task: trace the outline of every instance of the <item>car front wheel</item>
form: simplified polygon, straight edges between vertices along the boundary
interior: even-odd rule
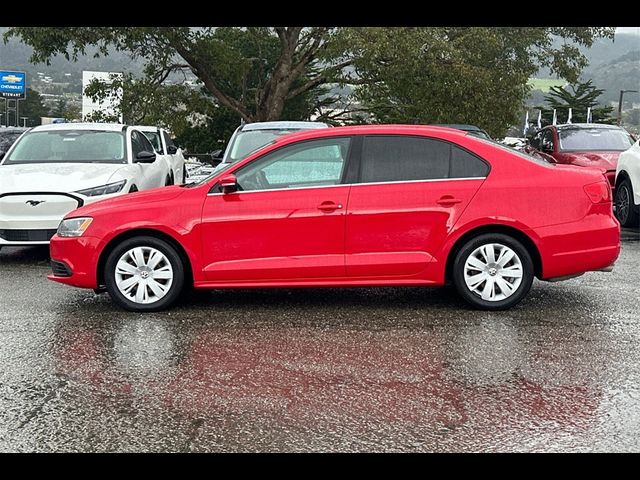
[[[460,250],[455,258],[453,268],[453,279],[457,290],[464,300],[476,308],[488,310],[502,310],[512,307],[525,297],[533,282],[534,271],[531,257],[525,247],[519,242],[510,236],[502,234],[483,234],[468,241]]]
[[[629,179],[625,178],[617,185],[615,193],[615,214],[620,223],[624,227],[637,227],[640,219],[640,212],[638,208],[634,203],[633,198],[633,190]]]
[[[107,290],[114,301],[127,310],[141,312],[159,311],[167,308],[173,304],[179,296],[183,288],[184,282],[184,266],[180,257],[175,248],[165,241],[154,237],[142,236],[126,240],[117,246],[110,254],[105,265],[105,282]]]

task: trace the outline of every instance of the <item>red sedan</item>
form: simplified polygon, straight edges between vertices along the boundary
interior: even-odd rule
[[[604,171],[612,188],[615,186],[615,175],[619,154],[633,145],[634,139],[627,131],[618,126],[603,124],[566,124],[554,126],[547,126],[536,133],[525,150],[529,153],[543,158],[553,163],[569,164],[584,167],[593,167]]]
[[[474,307],[494,310],[512,307],[528,293],[534,277],[545,280],[564,279],[590,271],[610,268],[620,251],[620,227],[612,212],[611,189],[601,171],[551,164],[457,130],[439,127],[385,125],[334,128],[287,135],[198,183],[152,190],[87,205],[66,215],[50,245],[54,281],[84,288],[106,289],[116,303],[132,311],[156,311],[171,306],[186,286],[202,289],[263,287],[439,286],[453,282],[461,296]]]

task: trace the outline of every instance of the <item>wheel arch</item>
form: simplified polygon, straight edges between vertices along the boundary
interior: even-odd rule
[[[121,233],[110,239],[100,254],[97,266],[97,274],[96,279],[99,287],[105,285],[104,273],[105,265],[108,257],[118,244],[128,239],[140,236],[151,236],[165,241],[175,248],[183,263],[185,270],[185,281],[190,281],[192,286],[194,281],[193,268],[189,257],[183,246],[172,236],[164,232],[150,228],[136,228]]]
[[[616,178],[615,183],[616,189],[620,183],[627,178],[630,182],[631,180],[629,174],[624,170],[620,170],[617,175]]]
[[[542,258],[539,250],[533,239],[521,230],[512,226],[501,224],[491,224],[489,225],[484,225],[473,228],[463,234],[457,239],[448,253],[445,270],[445,282],[448,283],[452,281],[453,275],[453,265],[456,255],[465,244],[473,238],[483,234],[492,233],[498,233],[510,236],[521,243],[524,246],[531,257],[534,267],[534,274],[536,278],[541,278],[543,270]]]

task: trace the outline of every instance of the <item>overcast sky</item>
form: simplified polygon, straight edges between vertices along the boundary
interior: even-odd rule
[[[617,27],[616,33],[632,33],[640,35],[640,27]]]

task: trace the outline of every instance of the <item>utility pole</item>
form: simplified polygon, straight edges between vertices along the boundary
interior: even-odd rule
[[[638,93],[638,91],[636,90],[620,90],[619,104],[618,107],[618,120],[617,122],[619,126],[622,124],[622,111],[623,97],[624,93],[628,92],[633,93]]]

